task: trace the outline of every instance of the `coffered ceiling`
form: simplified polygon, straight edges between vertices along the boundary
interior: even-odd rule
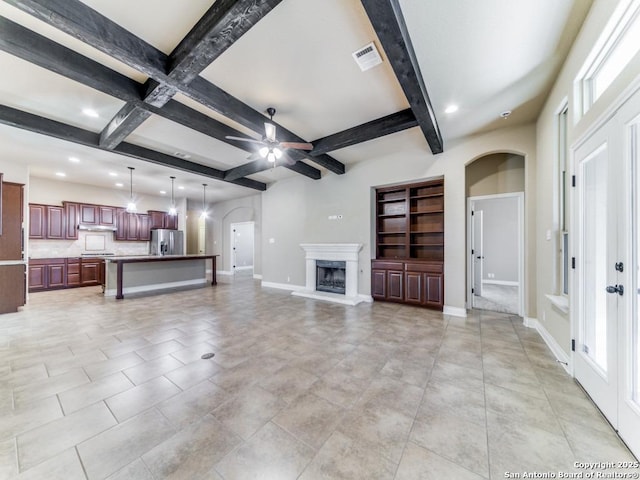
[[[265,190],[271,183],[296,175],[316,182],[328,175],[349,175],[349,165],[369,160],[378,151],[402,151],[408,144],[437,155],[447,148],[447,142],[483,131],[535,121],[546,94],[581,25],[592,1],[510,0],[420,0],[172,0],[6,0],[0,3],[0,122],[1,161],[27,162],[32,176],[61,179],[55,173],[66,173],[62,180],[116,189],[116,181],[128,186],[128,166],[135,167],[135,191],[153,195],[169,189],[169,176],[176,175],[176,184],[185,187],[179,194],[198,199],[206,182],[211,201],[244,196]],[[247,159],[260,145],[230,140],[226,136],[262,138],[267,107],[275,107],[278,141],[312,142],[312,151],[286,150],[292,162],[274,167],[265,160]],[[379,49],[383,63],[362,73],[351,54],[371,42]],[[443,113],[449,104],[460,105],[457,113]],[[514,112],[506,121],[499,117],[505,109]],[[94,117],[82,112],[91,108]]]

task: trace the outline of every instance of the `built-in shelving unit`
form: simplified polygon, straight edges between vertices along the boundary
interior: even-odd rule
[[[372,294],[375,299],[417,304],[442,310],[443,304],[444,221],[444,177],[440,177],[419,183],[384,187],[376,190],[376,258],[372,264]]]

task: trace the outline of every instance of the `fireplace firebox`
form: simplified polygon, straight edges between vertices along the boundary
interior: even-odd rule
[[[346,261],[336,261],[316,260],[316,290],[326,292],[341,294],[345,294],[346,284]]]

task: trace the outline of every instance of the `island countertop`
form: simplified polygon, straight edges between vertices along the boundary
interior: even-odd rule
[[[206,275],[204,263],[207,259],[212,261],[212,278],[211,285],[216,285],[216,258],[220,255],[212,255],[193,254],[189,255],[146,255],[112,256],[104,259],[107,266],[107,286],[105,294],[111,290],[113,284],[111,279],[115,280],[116,285],[115,292],[115,299],[124,299],[124,290],[127,286],[132,291],[145,291],[157,289],[164,287],[197,283],[205,281],[201,275]],[[185,262],[186,270],[192,269],[191,264],[197,260],[202,260],[200,273],[196,277],[167,279],[171,276],[179,275],[181,271],[186,271],[182,267],[178,268],[169,267],[171,262],[177,262],[181,264],[185,261],[193,261],[189,263]],[[125,275],[124,266],[132,264],[128,269],[136,269],[128,271],[127,277],[131,277],[126,287],[124,279]],[[160,264],[167,264],[166,267],[160,267]],[[162,277],[167,277],[163,283]],[[144,264],[151,264],[147,268]],[[143,272],[147,271],[146,276]]]
[[[168,261],[192,260],[201,259],[212,259],[219,256],[218,255],[187,254],[189,255],[142,255],[118,256],[120,255],[105,257],[105,262],[118,263],[118,262],[125,263],[145,262]]]

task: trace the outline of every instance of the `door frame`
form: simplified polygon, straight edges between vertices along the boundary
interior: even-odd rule
[[[251,225],[253,228],[254,238],[252,244],[252,250],[253,264],[251,267],[252,271],[255,267],[255,221],[247,221],[243,222],[235,222],[230,224],[229,231],[229,239],[230,237],[229,248],[230,270],[233,275],[237,269],[235,265],[235,252],[234,248],[235,242],[234,228],[239,225]]]
[[[477,201],[504,198],[516,198],[518,206],[518,280],[519,286],[518,315],[524,318],[525,314],[525,292],[527,291],[525,280],[525,263],[524,258],[525,248],[524,241],[525,237],[524,233],[525,227],[524,204],[524,192],[512,192],[506,193],[467,197],[467,252],[466,256],[467,260],[467,309],[473,308],[473,301],[472,292],[474,277],[474,269],[473,256],[471,253],[472,239],[473,219],[471,214],[473,205]]]

